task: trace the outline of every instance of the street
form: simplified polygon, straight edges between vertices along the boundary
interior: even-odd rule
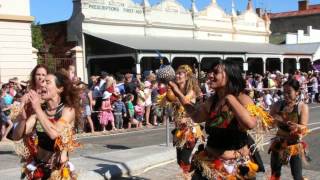
[[[153,128],[148,128],[139,131],[123,132],[118,134],[108,135],[104,135],[89,137],[84,136],[79,138],[80,142],[83,144],[83,148],[78,149],[70,155],[72,158],[83,157],[90,155],[99,154],[101,153],[118,151],[153,145],[164,144],[165,142],[165,127],[163,126]],[[320,147],[320,140],[318,139],[320,132],[320,122],[317,120],[320,116],[320,106],[315,104],[310,106],[310,113],[309,128],[311,132],[305,139],[309,146],[310,155],[312,159],[309,165],[304,167],[305,170],[311,170],[304,173],[312,174],[308,176],[314,176],[314,172],[320,170],[320,158],[318,154],[318,150]],[[134,178],[134,177],[122,179],[181,179],[181,173],[174,159],[172,161],[147,168]],[[17,155],[15,155],[12,144],[0,143],[0,171],[20,167],[19,159]],[[265,152],[261,152],[262,157],[266,167],[269,168],[270,157],[267,153],[268,145],[265,145]],[[290,174],[288,169],[285,169],[286,174]],[[320,176],[320,171],[319,174],[315,174]]]
[[[164,144],[166,142],[165,137],[165,129],[165,126],[155,127],[154,129],[146,128],[146,130],[133,131],[129,132],[125,132],[113,135],[105,135],[89,137],[80,137],[79,140],[83,146],[82,148],[78,148],[75,152],[71,153],[71,158],[75,158],[84,156],[114,151],[116,151],[152,145]],[[0,143],[0,170],[20,167],[19,158],[14,152],[12,144],[4,144]]]

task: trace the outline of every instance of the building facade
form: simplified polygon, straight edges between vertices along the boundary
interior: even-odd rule
[[[188,64],[199,70],[209,69],[211,63],[218,60],[230,60],[238,62],[245,72],[262,73],[269,71],[280,70],[284,72],[292,72],[300,67],[300,61],[312,62],[312,52],[303,52],[298,49],[289,49],[285,46],[280,46],[269,44],[270,26],[270,20],[267,14],[258,17],[253,7],[251,0],[247,1],[247,10],[237,15],[234,5],[231,14],[227,14],[214,0],[203,10],[198,10],[193,0],[191,9],[186,9],[176,0],[162,0],[158,4],[151,6],[148,0],[143,0],[143,4],[137,4],[130,0],[74,0],[73,14],[67,23],[67,38],[69,42],[74,42],[77,46],[72,49],[78,76],[86,81],[90,75],[97,74],[103,70],[111,73],[122,72],[128,72],[141,73],[146,70],[153,70],[160,67],[160,58],[176,67],[180,64]]]
[[[308,27],[311,26],[315,29],[320,29],[320,25],[319,21],[320,17],[320,4],[318,4],[310,5],[309,0],[299,0],[298,3],[298,10],[294,11],[283,12],[275,13],[271,13],[269,14],[271,21],[271,23],[270,28],[272,33],[271,40],[275,39],[275,43],[285,43],[285,37],[287,33],[295,33],[299,30],[308,31]]]
[[[29,0],[0,0],[0,81],[5,83],[9,79],[13,77],[17,77],[20,79],[27,80],[32,69],[37,63],[34,53],[38,51],[32,48],[31,25],[34,19],[30,14]]]
[[[312,43],[319,43],[320,41],[320,29],[313,29],[313,27],[312,26],[308,26],[307,29],[307,31],[302,30],[298,30],[297,33],[287,33],[286,36],[286,44],[295,44]]]

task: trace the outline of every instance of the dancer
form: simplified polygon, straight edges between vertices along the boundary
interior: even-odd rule
[[[186,179],[190,178],[191,158],[193,150],[198,140],[204,141],[204,139],[200,126],[192,121],[192,120],[186,112],[179,99],[176,98],[170,89],[169,89],[166,95],[167,99],[172,102],[174,113],[174,118],[175,128],[173,131],[173,143],[176,147],[177,153],[177,161],[183,172]],[[193,104],[197,103],[196,102],[196,98],[200,95],[200,89],[198,85],[197,79],[195,78],[191,68],[187,65],[182,65],[177,68],[175,83],[177,84],[177,88],[182,98]]]
[[[271,180],[276,180],[280,179],[281,173],[281,169],[282,165],[290,163],[291,171],[294,180],[303,180],[302,171],[302,161],[305,157],[305,150],[306,144],[301,140],[307,133],[307,127],[309,115],[309,111],[308,107],[304,102],[300,100],[299,96],[300,92],[300,85],[298,81],[294,79],[291,79],[284,83],[284,101],[279,101],[275,104],[273,106],[270,113],[273,116],[277,123],[278,129],[276,137],[271,145],[269,152],[271,152],[271,167],[272,173]]]
[[[250,137],[246,131],[250,129],[255,128],[257,124],[256,119],[245,107],[254,106],[253,102],[250,97],[244,94],[245,84],[244,80],[241,75],[241,71],[239,66],[229,61],[221,61],[212,67],[213,73],[210,77],[210,87],[214,90],[215,94],[198,107],[194,106],[189,99],[184,96],[180,89],[175,83],[171,82],[169,84],[190,117],[196,122],[206,122],[205,130],[208,135],[207,144],[205,148],[201,149],[193,156],[192,167],[194,171],[192,178],[193,180],[220,179],[225,179],[229,178],[238,179],[253,179],[259,167],[252,161],[249,147],[250,141]]]
[[[27,95],[28,99],[32,106],[34,113],[27,120],[21,119],[14,132],[16,137],[23,136],[21,137],[32,135],[26,146],[16,149],[17,153],[22,156],[25,163],[23,170],[22,178],[27,177],[27,179],[76,179],[74,172],[74,168],[71,162],[69,162],[69,153],[76,147],[80,145],[75,142],[73,135],[74,129],[81,115],[81,110],[78,90],[73,85],[65,72],[58,72],[53,74],[48,74],[45,79],[45,84],[41,92],[41,97],[44,101],[44,106],[41,105],[41,100],[36,91],[30,90]]]

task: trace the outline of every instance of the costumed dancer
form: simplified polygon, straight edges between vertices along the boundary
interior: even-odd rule
[[[79,146],[74,137],[74,128],[80,118],[81,110],[79,95],[78,90],[73,85],[65,72],[59,72],[52,74],[48,74],[45,78],[45,85],[42,87],[41,98],[35,90],[30,90],[27,94],[28,100],[31,104],[34,112],[27,120],[23,119],[20,120],[14,132],[14,137],[17,139],[30,136],[24,146],[16,147],[17,154],[21,156],[24,164],[22,178],[32,179],[50,179],[54,180],[67,179],[76,179],[76,175],[74,171],[74,166],[69,160],[69,153]],[[43,99],[44,105],[40,106]]]
[[[307,127],[309,115],[309,111],[308,107],[304,102],[299,99],[300,89],[300,85],[298,81],[294,79],[291,79],[284,83],[284,100],[280,101],[273,105],[270,114],[273,116],[277,123],[278,129],[276,136],[273,141],[270,147],[269,154],[271,151],[271,167],[272,173],[271,180],[276,180],[280,179],[281,173],[281,166],[290,163],[291,171],[294,180],[300,180],[304,179],[302,175],[302,160],[305,160],[306,154],[306,143],[301,140],[306,135],[308,131]]]
[[[201,129],[199,125],[193,122],[186,112],[180,101],[175,96],[169,87],[166,94],[159,96],[163,98],[158,101],[162,104],[171,103],[173,108],[175,128],[172,132],[173,134],[173,143],[176,147],[177,153],[177,161],[179,165],[183,171],[185,178],[189,179],[190,177],[191,159],[193,150],[195,147],[198,140],[204,141],[204,137]],[[177,85],[182,97],[190,103],[195,104],[196,102],[196,98],[199,97],[201,91],[198,85],[197,79],[195,78],[191,68],[187,65],[181,65],[177,69],[175,77],[175,82]],[[164,68],[160,69],[163,70]]]
[[[258,170],[261,165],[254,162],[249,146],[253,141],[247,131],[257,127],[257,116],[248,111],[246,107],[254,107],[252,99],[243,92],[245,88],[245,82],[241,75],[241,71],[238,65],[228,61],[222,61],[214,65],[212,69],[213,73],[209,78],[209,84],[215,93],[202,104],[198,107],[194,106],[183,94],[180,89],[175,83],[171,82],[169,84],[188,114],[197,123],[206,122],[205,129],[208,136],[206,147],[195,153],[192,162],[192,170],[194,170],[192,177],[193,180],[204,180],[208,179],[212,180],[221,179],[254,179]]]

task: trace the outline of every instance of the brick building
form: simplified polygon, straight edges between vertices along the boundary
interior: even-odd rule
[[[277,13],[270,13],[271,24],[270,27],[272,34],[270,38],[270,42],[278,44],[279,43],[284,43],[285,39],[285,34],[288,33],[294,33],[298,31],[298,30],[302,30],[307,31],[309,25],[310,26],[311,26],[315,29],[320,29],[320,4],[318,4],[310,5],[308,0],[302,0],[298,1],[298,10],[294,11],[283,12]]]

